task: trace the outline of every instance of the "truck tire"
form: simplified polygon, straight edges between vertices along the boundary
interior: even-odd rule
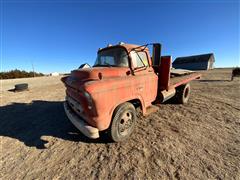
[[[23,91],[28,89],[28,84],[27,83],[23,83],[21,84],[17,84],[15,85],[15,89],[13,90],[18,91]]]
[[[177,103],[181,104],[185,104],[187,103],[190,96],[190,91],[191,91],[189,82],[188,84],[183,85],[177,88],[176,91],[176,97]]]
[[[115,110],[113,114],[113,116],[110,128],[109,127],[108,133],[110,137],[113,141],[118,142],[122,141],[128,138],[132,133],[133,132],[136,121],[136,111],[134,106],[130,103],[126,102],[118,106]]]

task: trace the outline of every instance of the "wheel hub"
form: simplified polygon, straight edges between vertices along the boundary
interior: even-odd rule
[[[121,117],[119,124],[119,133],[122,135],[126,135],[129,130],[130,129],[133,122],[132,115],[130,112],[125,112]]]

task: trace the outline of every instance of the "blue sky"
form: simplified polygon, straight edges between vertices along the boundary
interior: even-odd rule
[[[59,0],[37,1],[21,0],[17,1],[11,0],[1,0],[1,71],[5,71],[16,68],[31,71],[33,64],[36,71],[45,73],[54,72],[68,72],[85,62],[92,64],[95,62],[97,48],[106,46],[108,43],[115,44],[121,41],[128,43],[139,44],[145,44],[151,42],[161,42],[163,46],[162,55],[172,55],[173,59],[179,56],[184,56],[196,54],[214,52],[216,61],[215,66],[220,67],[240,66],[239,47],[239,18],[240,14],[239,9],[239,1],[218,1],[214,0],[204,1],[157,1],[153,0],[147,1],[140,0],[130,1],[103,1],[91,0],[75,1]]]

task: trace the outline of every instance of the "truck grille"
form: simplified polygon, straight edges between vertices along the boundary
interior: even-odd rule
[[[68,96],[66,96],[66,100],[70,106],[76,113],[80,115],[83,111],[83,109],[81,105],[75,100],[72,98]]]

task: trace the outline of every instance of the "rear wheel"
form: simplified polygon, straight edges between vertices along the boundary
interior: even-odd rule
[[[128,138],[132,133],[133,132],[136,120],[136,111],[134,106],[130,103],[126,102],[118,106],[115,110],[113,116],[112,122],[110,127],[108,133],[113,141],[118,142],[122,141]]]
[[[182,104],[186,104],[188,102],[190,95],[190,91],[191,91],[189,82],[188,84],[183,85],[177,88],[176,91],[176,99],[178,103]]]

